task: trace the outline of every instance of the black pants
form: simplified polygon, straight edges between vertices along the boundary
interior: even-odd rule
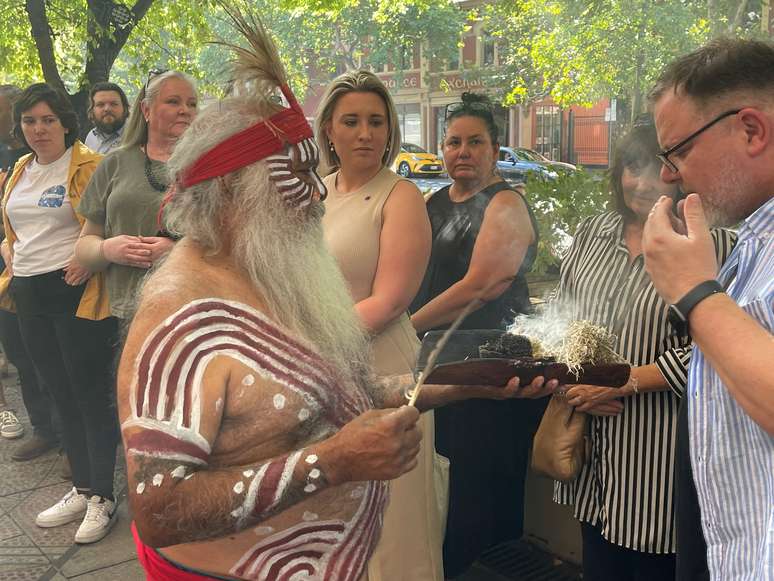
[[[675,577],[675,555],[650,554],[629,549],[611,543],[602,536],[598,528],[582,521],[581,528],[583,544],[583,581],[673,581]]]
[[[115,343],[116,324],[113,318],[95,321],[74,317],[85,285],[72,287],[63,282],[61,270],[32,277],[13,277],[10,290],[16,303],[22,337],[42,383],[56,404],[62,420],[62,438],[70,463],[74,485],[80,489],[88,489],[94,494],[112,497],[117,437],[115,414],[111,404],[113,347]]]
[[[450,459],[449,506],[443,549],[444,572],[447,578],[454,578],[464,573],[484,551],[502,542],[520,538],[523,532],[525,478],[532,439],[549,398],[536,400],[518,400],[504,401],[470,400],[445,406],[435,411],[436,450]]]
[[[710,581],[707,560],[707,547],[703,535],[697,493],[693,479],[690,459],[687,403],[684,399],[681,404],[678,419],[676,449],[676,500],[675,504],[677,536],[677,581]]]
[[[38,436],[51,441],[59,440],[60,425],[56,409],[47,393],[40,385],[35,368],[24,346],[16,314],[0,309],[0,340],[9,362],[17,369],[22,398],[34,431]]]

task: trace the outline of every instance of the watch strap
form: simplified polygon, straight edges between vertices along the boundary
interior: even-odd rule
[[[723,288],[717,280],[708,280],[696,286],[673,305],[673,311],[676,311],[680,318],[687,323],[690,312],[694,309],[697,304],[711,295],[724,292]]]

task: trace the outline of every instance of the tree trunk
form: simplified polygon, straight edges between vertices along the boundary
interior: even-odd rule
[[[137,0],[131,10],[132,18],[124,27],[116,27],[111,20],[112,8],[106,11],[104,0],[88,0],[87,31],[88,37],[94,41],[87,44],[87,51],[83,77],[84,81],[75,94],[68,94],[81,124],[81,138],[87,133],[90,127],[87,115],[89,89],[94,83],[107,80],[115,60],[125,44],[137,23],[144,17],[155,0]],[[31,32],[39,57],[45,81],[51,85],[67,92],[58,70],[46,8],[45,0],[25,0],[25,6],[31,26]]]
[[[46,11],[45,0],[26,0],[25,6],[31,26],[31,32],[38,54],[44,78],[46,82],[55,87],[65,90],[65,87],[58,70]]]

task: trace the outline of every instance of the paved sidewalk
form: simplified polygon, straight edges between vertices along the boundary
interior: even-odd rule
[[[25,427],[24,437],[16,440],[0,439],[0,579],[8,581],[54,580],[76,579],[80,581],[141,581],[145,579],[144,573],[137,562],[130,530],[127,509],[125,468],[120,448],[116,472],[115,490],[118,494],[118,520],[109,535],[98,543],[89,545],[76,545],[73,541],[79,522],[46,529],[37,527],[34,522],[37,514],[57,501],[72,487],[72,483],[58,476],[63,463],[57,451],[52,451],[32,461],[18,463],[10,459],[13,451],[30,437],[32,432],[21,401],[15,373],[2,379],[9,404],[14,407]]]

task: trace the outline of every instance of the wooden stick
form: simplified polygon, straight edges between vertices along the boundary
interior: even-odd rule
[[[473,310],[481,298],[477,297],[470,301],[467,305],[441,337],[428,358],[425,366],[419,375],[417,382],[412,390],[408,405],[415,406],[420,391],[424,384],[425,379],[434,369],[436,360],[453,334],[459,327],[464,320]]]

